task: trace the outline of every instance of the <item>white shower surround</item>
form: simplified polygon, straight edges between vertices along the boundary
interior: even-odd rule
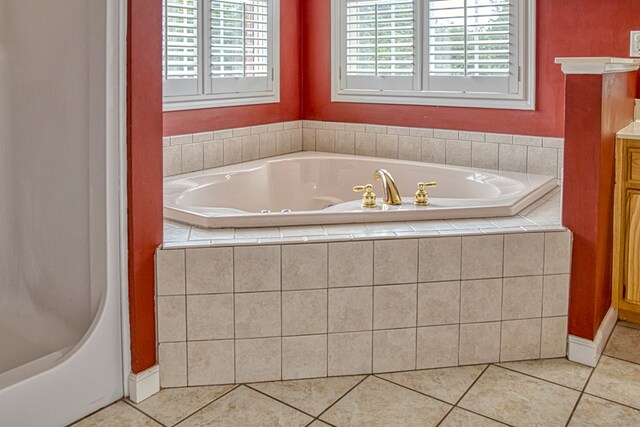
[[[408,161],[325,153],[301,152],[164,179],[164,214],[166,218],[202,227],[249,227],[395,221],[512,216],[554,188],[556,184],[555,177],[509,172],[502,172]],[[403,197],[402,206],[387,206],[381,199],[381,186],[372,180],[372,173],[381,168],[391,172]],[[378,206],[374,208],[362,208],[360,195],[352,191],[352,186],[373,183],[378,197]],[[431,196],[429,206],[414,206],[412,196],[419,181],[438,181],[438,187],[428,189]]]
[[[123,363],[123,338],[121,328],[121,230],[124,208],[122,165],[124,46],[126,2],[67,0],[45,5],[36,1],[15,0],[1,3],[0,17],[7,21],[1,26],[0,58],[12,58],[12,62],[0,62],[0,175],[0,181],[16,184],[0,188],[3,198],[8,201],[0,210],[0,258],[8,263],[0,265],[3,297],[0,301],[1,348],[16,351],[11,362],[0,366],[0,425],[23,426],[66,425],[120,398],[123,394]]]

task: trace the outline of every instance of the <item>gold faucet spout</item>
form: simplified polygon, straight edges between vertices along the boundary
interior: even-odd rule
[[[402,205],[402,200],[394,180],[392,176],[384,169],[379,169],[373,173],[373,178],[378,181],[381,181],[383,187],[384,195],[384,203],[388,205]]]

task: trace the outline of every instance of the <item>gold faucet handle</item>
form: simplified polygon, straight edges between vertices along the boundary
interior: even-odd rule
[[[419,206],[426,206],[429,204],[428,200],[429,196],[425,189],[427,187],[433,187],[437,186],[437,182],[420,182],[417,184],[418,190],[415,194],[414,199],[414,205]]]
[[[362,202],[362,207],[367,208],[373,208],[377,207],[376,200],[376,196],[373,192],[373,186],[370,184],[363,186],[354,186],[353,189],[354,192],[364,192]]]
[[[435,187],[437,186],[437,182],[429,182],[423,183],[425,182],[419,182],[417,185],[419,190],[425,191],[423,190],[427,187]]]

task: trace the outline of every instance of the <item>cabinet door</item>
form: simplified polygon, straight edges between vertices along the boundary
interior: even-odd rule
[[[640,191],[632,191],[628,191],[627,206],[627,227],[626,264],[625,284],[626,292],[625,299],[633,303],[640,304]]]
[[[629,185],[634,188],[640,188],[640,148],[631,147],[628,151],[628,175]]]

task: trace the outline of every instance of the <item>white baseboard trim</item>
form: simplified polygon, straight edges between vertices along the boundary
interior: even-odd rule
[[[599,328],[593,341],[571,335],[568,338],[568,359],[574,362],[593,367],[596,366],[607,342],[617,322],[618,316],[618,311],[612,307],[610,307]]]
[[[130,373],[128,378],[129,392],[129,399],[135,403],[139,403],[160,391],[160,376],[159,365],[156,365],[138,374]]]

